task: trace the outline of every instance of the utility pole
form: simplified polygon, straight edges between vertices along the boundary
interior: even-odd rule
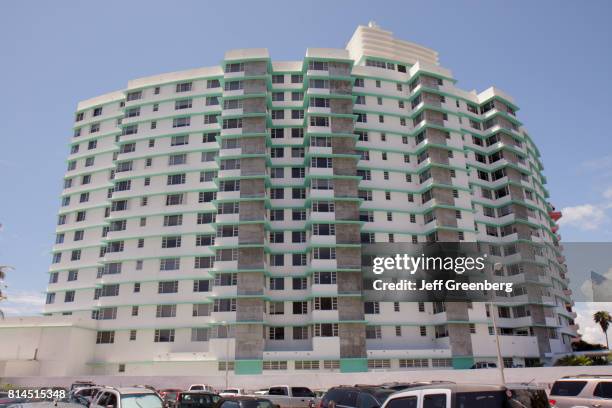
[[[496,318],[497,320],[498,308],[493,304],[493,300],[489,302],[490,312],[492,315],[492,320],[495,337],[498,364],[501,380],[502,385],[506,384],[504,369],[504,364],[502,355],[501,350],[499,336]],[[498,271],[502,270],[503,266],[500,262],[493,264],[493,271]]]
[[[495,335],[497,355],[499,371],[500,371],[501,381],[502,385],[506,384],[504,369],[504,364],[501,352],[499,337],[497,328],[496,315],[498,312],[497,308],[492,301],[489,303],[490,307],[492,316],[493,327]]]
[[[226,343],[225,360],[226,358],[225,365],[225,389],[227,390],[229,387],[229,383],[228,379],[229,371],[228,369],[229,365],[229,344],[230,340],[229,335],[229,326],[227,321],[222,321],[221,323],[225,326],[226,330],[226,338],[225,345]]]

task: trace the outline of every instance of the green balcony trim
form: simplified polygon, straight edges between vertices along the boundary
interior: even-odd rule
[[[79,144],[82,142],[94,140],[99,140],[108,137],[113,137],[119,135],[123,132],[119,129],[114,131],[102,133],[97,133],[91,134],[87,136],[71,137],[71,140],[68,145],[70,147],[74,145]]]
[[[219,88],[208,88],[208,92],[192,93],[188,92],[175,94],[174,97],[163,98],[155,99],[147,99],[140,103],[133,103],[137,101],[130,101],[128,105],[122,109],[124,110],[128,110],[132,108],[152,105],[164,103],[173,102],[180,100],[191,99],[203,99],[209,97],[221,97],[222,93]],[[221,106],[220,105],[205,105],[209,107],[216,106]],[[156,117],[152,117],[151,120],[156,120]],[[122,113],[121,117],[125,117]],[[177,81],[180,82],[186,82],[184,81]],[[152,89],[155,86],[151,86]],[[124,118],[127,119],[132,119],[130,118]]]

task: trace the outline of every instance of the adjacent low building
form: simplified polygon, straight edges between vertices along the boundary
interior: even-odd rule
[[[393,37],[391,33],[372,24],[358,27],[345,49],[310,48],[302,61],[274,62],[266,49],[229,50],[219,65],[131,80],[124,89],[78,103],[63,188],[44,315],[65,321],[70,341],[57,343],[58,348],[85,349],[78,372],[93,374],[169,375],[230,370],[237,375],[272,372],[397,370],[471,367],[476,362],[497,360],[492,316],[495,312],[504,363],[509,366],[534,366],[550,361],[555,354],[567,352],[576,332],[567,275],[555,223],[559,214],[551,211],[539,151],[517,116],[518,107],[510,96],[494,87],[479,93],[461,90],[449,70],[439,66],[437,52]],[[361,247],[364,242],[477,242],[505,263],[498,275],[516,283],[511,305],[422,303],[362,302]]]

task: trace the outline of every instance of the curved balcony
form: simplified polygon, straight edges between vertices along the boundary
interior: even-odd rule
[[[217,192],[217,199],[218,201],[231,200],[236,200],[240,199],[240,191],[221,191]]]
[[[310,245],[314,247],[319,246],[324,246],[335,245],[336,243],[336,236],[334,235],[311,235],[310,238]]]
[[[214,246],[215,248],[220,247],[237,247],[239,243],[238,237],[237,236],[234,236],[230,237],[216,237],[215,240]]]

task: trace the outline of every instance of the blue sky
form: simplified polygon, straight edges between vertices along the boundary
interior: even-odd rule
[[[521,109],[518,114],[542,152],[552,203],[566,210],[561,231],[564,241],[612,241],[612,152],[609,127],[605,124],[612,116],[612,24],[612,1],[569,2],[565,1],[320,1],[291,2],[283,1],[107,1],[100,2],[78,1],[4,1],[0,3],[0,75],[2,79],[0,105],[0,222],[5,226],[0,234],[0,263],[16,267],[8,279],[13,311],[30,311],[38,308],[39,293],[45,289],[62,179],[75,106],[77,101],[124,87],[128,79],[165,72],[217,64],[228,48],[267,47],[275,60],[302,59],[307,47],[343,47],[357,25],[373,20],[399,37],[438,50],[442,65],[452,70],[461,88],[483,90],[492,84],[514,96]]]

